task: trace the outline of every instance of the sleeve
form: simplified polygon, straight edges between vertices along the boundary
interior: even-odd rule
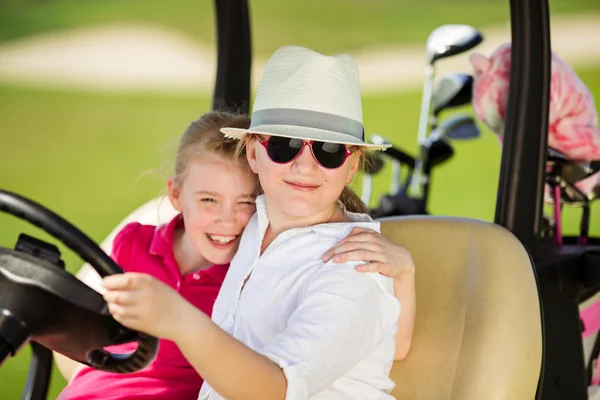
[[[138,228],[142,225],[135,221],[124,226],[116,235],[113,241],[111,252],[111,258],[125,271],[129,271],[130,269],[131,262],[130,262],[133,251],[134,242]]]
[[[274,342],[259,351],[281,367],[287,380],[286,400],[299,400],[308,398],[329,386],[370,354],[385,339],[394,340],[400,308],[398,300],[394,297],[391,279],[371,274],[361,274],[354,270],[354,264],[337,264],[329,263],[320,269],[307,288],[304,299],[291,316],[284,332],[276,337]]]

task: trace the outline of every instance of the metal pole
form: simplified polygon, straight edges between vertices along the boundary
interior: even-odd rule
[[[250,102],[251,70],[252,57],[251,52],[251,39],[248,0],[214,0],[217,31],[217,72],[213,97],[212,110],[218,110],[248,113]]]
[[[535,258],[539,257],[545,171],[551,65],[549,10],[547,0],[510,0],[512,40],[512,59],[509,96],[508,101],[505,133],[496,209],[495,222],[507,228],[517,236]]]

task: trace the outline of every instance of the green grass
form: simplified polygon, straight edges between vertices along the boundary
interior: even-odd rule
[[[299,44],[324,52],[343,50],[347,51],[375,44],[393,44],[414,43],[422,45],[430,31],[437,26],[446,23],[466,23],[480,27],[493,23],[507,22],[509,17],[509,2],[505,0],[419,0],[251,0],[253,42],[255,54],[268,55],[283,44]],[[187,35],[194,40],[211,45],[215,42],[213,0],[30,0],[3,0],[0,4],[0,42],[14,39],[38,33],[111,23],[147,23],[174,29]],[[600,11],[600,3],[596,0],[550,0],[552,15],[577,12]]]
[[[0,149],[0,187],[26,195],[64,216],[98,242],[129,212],[146,200],[157,195],[164,187],[164,175],[144,172],[161,168],[170,153],[168,144],[172,144],[190,121],[209,108],[210,100],[206,97],[163,96],[146,94],[124,95],[30,89],[0,86],[0,133],[2,141]],[[456,144],[456,156],[432,175],[431,210],[433,214],[454,215],[493,220],[501,152],[495,137],[484,129],[485,134],[481,140]],[[364,114],[368,132],[377,132],[393,139],[396,144],[414,153],[420,93],[415,92],[381,97],[365,97]],[[30,354],[26,348],[16,358],[8,360],[0,369],[0,400],[20,398]],[[23,231],[46,238],[40,231],[15,218],[1,214],[0,219],[0,246],[13,247],[18,232]],[[600,69],[580,72],[581,76],[597,99],[600,95]],[[579,210],[566,210],[566,232],[576,232]],[[75,271],[82,262],[67,250],[63,255],[69,270]],[[600,236],[600,206],[593,209],[592,234]],[[55,398],[65,382],[55,371],[50,398]],[[387,171],[375,181],[377,195],[385,190],[388,184]]]

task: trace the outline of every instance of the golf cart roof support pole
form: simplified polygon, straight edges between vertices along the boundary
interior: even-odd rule
[[[214,0],[215,9],[217,38],[217,71],[213,97],[212,110],[229,111],[249,113],[251,81],[251,64],[252,60],[251,49],[251,38],[248,0]]]
[[[536,259],[540,256],[540,234],[543,206],[543,194],[547,145],[547,136],[551,64],[550,28],[548,0],[510,0],[512,45],[512,64],[500,177],[495,219],[496,223],[505,227],[514,233]]]

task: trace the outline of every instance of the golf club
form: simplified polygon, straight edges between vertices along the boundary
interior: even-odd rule
[[[430,121],[430,111],[432,99],[432,90],[434,75],[434,65],[437,60],[453,56],[469,50],[473,48],[483,41],[483,37],[478,30],[468,25],[451,24],[441,26],[435,29],[428,37],[426,47],[428,62],[425,71],[425,80],[424,84],[417,140],[421,148],[427,137],[428,125]],[[423,153],[417,158],[410,190],[412,196],[422,196],[422,187],[423,161],[421,160]]]
[[[472,102],[473,78],[470,74],[455,73],[451,73],[440,78],[433,92],[432,99],[432,105],[434,121],[440,113],[443,110],[468,104]]]

